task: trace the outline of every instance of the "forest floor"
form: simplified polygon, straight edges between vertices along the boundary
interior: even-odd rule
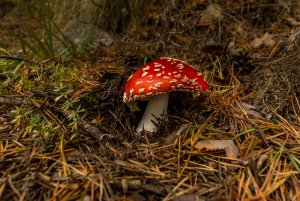
[[[78,50],[67,38],[57,40],[67,49],[58,51],[54,38],[53,25],[39,22],[42,18],[36,10],[25,10],[10,3],[0,6],[0,200],[131,200],[172,200],[176,201],[211,200],[300,200],[300,59],[300,4],[296,1],[262,1],[258,3],[250,1],[221,1],[217,4],[204,0],[189,0],[182,3],[149,1],[143,8],[143,15],[127,24],[122,33],[111,34],[113,44]],[[196,98],[186,92],[171,92],[167,121],[163,122],[156,133],[137,136],[134,131],[142,116],[146,102],[139,101],[140,111],[133,111],[122,101],[124,84],[131,74],[146,63],[158,58],[167,56],[183,60],[205,75],[211,87],[211,93]],[[200,146],[208,140],[218,140],[218,147]],[[229,154],[232,143],[225,142],[233,142],[239,151],[237,155]]]

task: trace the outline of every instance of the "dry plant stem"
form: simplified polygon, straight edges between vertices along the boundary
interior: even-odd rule
[[[168,105],[169,94],[167,92],[166,94],[162,94],[154,96],[150,98],[143,116],[136,130],[139,133],[143,130],[151,132],[153,132],[157,131],[157,127],[156,127],[155,123],[157,124],[158,123],[158,119],[160,119],[164,118],[167,113]]]
[[[190,128],[191,124],[183,124],[179,129],[171,134],[172,135],[167,136],[162,145],[165,146],[171,145],[175,143],[176,140],[180,137]]]
[[[19,61],[23,61],[33,64],[37,65],[39,64],[28,59],[17,57],[11,56],[1,55],[0,58],[1,59],[15,60]]]

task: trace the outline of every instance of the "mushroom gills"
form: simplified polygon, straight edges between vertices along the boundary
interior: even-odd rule
[[[156,132],[157,128],[154,122],[157,124],[158,123],[158,119],[162,119],[166,116],[168,108],[168,103],[169,95],[170,94],[166,93],[165,94],[161,94],[154,96],[152,96],[149,100],[143,116],[136,130],[139,133],[144,130],[150,132]]]

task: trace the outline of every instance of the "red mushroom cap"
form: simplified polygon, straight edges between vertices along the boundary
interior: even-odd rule
[[[207,92],[209,89],[209,85],[201,73],[196,71],[195,69],[184,62],[180,60],[172,58],[163,57],[161,58],[146,64],[129,77],[124,89],[123,101],[126,102],[142,99],[155,95],[160,94],[167,93],[171,91],[185,91],[201,93],[202,92]]]

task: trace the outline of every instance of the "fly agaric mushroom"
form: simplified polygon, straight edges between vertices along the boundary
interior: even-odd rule
[[[170,91],[182,91],[193,92],[199,95],[200,93],[209,91],[209,85],[201,73],[197,71],[186,63],[180,60],[166,57],[161,58],[146,64],[129,77],[125,86],[124,91],[123,102],[127,103],[138,100],[149,100],[149,101],[143,116],[136,130],[139,134],[143,130],[150,132],[155,132],[156,130],[157,119],[164,118],[167,113],[169,94]]]

